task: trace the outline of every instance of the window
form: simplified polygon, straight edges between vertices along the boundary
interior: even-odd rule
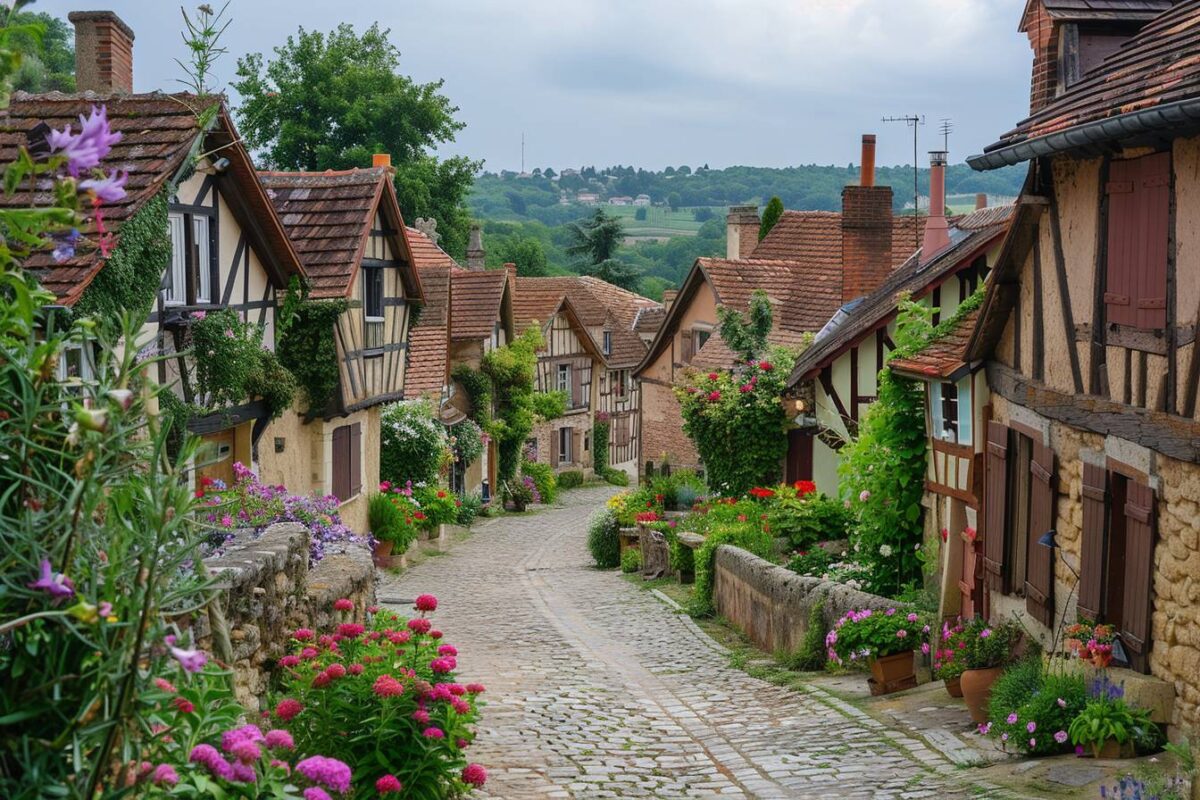
[[[362,275],[364,287],[364,347],[369,350],[380,349],[383,345],[385,319],[384,312],[384,269],[377,267],[363,268]]]
[[[948,382],[941,384],[941,412],[943,423],[942,436],[949,441],[958,441],[958,390],[955,384]]]
[[[558,462],[562,464],[570,463],[571,459],[571,429],[567,427],[563,427],[558,429]]]
[[[60,355],[57,366],[57,377],[60,382],[74,384],[92,379],[94,373],[91,354],[84,345],[77,343],[66,343]]]
[[[931,419],[931,435],[944,441],[965,444],[971,444],[971,417],[970,384],[971,378],[967,377],[958,384],[950,382],[933,382],[929,384],[929,392]]]
[[[348,424],[334,429],[332,439],[332,492],[342,503],[358,495],[361,491],[361,423]]]
[[[628,370],[620,370],[612,373],[612,390],[617,399],[625,399],[627,395]]]
[[[611,355],[612,349],[612,332],[606,329],[603,333],[603,352],[606,356]]]
[[[1113,160],[1110,165],[1109,179],[1106,185],[1107,213],[1106,280],[1104,299],[1108,323],[1140,329],[1162,329],[1166,327],[1166,307],[1171,165],[1170,154],[1165,152],[1134,159]]]
[[[583,452],[587,453],[591,451],[591,431],[585,431],[583,438]]]
[[[711,336],[711,331],[703,329],[695,329],[693,334],[694,348],[694,352],[702,348]]]
[[[556,390],[569,393],[571,388],[571,367],[567,364],[559,364],[557,367],[557,375]],[[568,406],[570,399],[568,396]]]
[[[171,212],[168,216],[168,230],[171,241],[171,262],[166,282],[164,302],[169,305],[206,304],[213,302],[213,275],[215,263],[215,250],[212,246],[211,237],[213,233],[210,216],[200,214]]]

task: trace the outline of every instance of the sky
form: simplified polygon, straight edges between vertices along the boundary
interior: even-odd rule
[[[360,29],[378,21],[401,52],[401,69],[419,82],[441,79],[466,128],[438,152],[484,159],[486,170],[520,169],[523,134],[526,168],[626,164],[657,170],[668,165],[769,166],[858,163],[861,133],[878,134],[878,164],[912,164],[913,138],[905,122],[882,123],[882,116],[922,115],[918,162],[927,165],[927,150],[941,149],[940,120],[952,119],[951,162],[957,163],[994,141],[1027,113],[1031,50],[1017,27],[1023,3],[1016,0],[404,0],[230,0],[232,22],[223,41],[230,51],[215,67],[217,86],[234,79],[236,58],[252,51],[268,54],[299,27],[325,31],[344,21]],[[135,31],[134,66],[135,91],[179,90],[180,69],[172,59],[183,57],[179,4],[167,0],[41,0],[30,8],[63,16],[70,10],[108,8],[119,14]]]

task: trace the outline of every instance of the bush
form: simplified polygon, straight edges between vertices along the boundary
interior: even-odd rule
[[[669,527],[663,532],[668,543],[669,553],[669,565],[671,570],[683,573],[695,573],[695,551],[679,541],[677,528]]]
[[[592,430],[593,466],[595,473],[604,477],[610,468],[608,463],[609,457],[609,446],[610,426],[607,415],[602,412],[598,415]]]
[[[435,529],[440,525],[453,523],[457,520],[459,502],[453,493],[435,486],[414,489],[413,494],[426,518],[421,527],[430,530]]]
[[[1046,673],[1040,656],[1025,659],[1007,669],[993,685],[988,708],[990,722],[984,727],[992,737],[1002,738],[1007,745],[1029,754],[1040,755],[1064,752],[1070,749],[1067,739],[1071,721],[1077,717],[1087,704],[1087,693],[1084,679],[1078,674]]]
[[[532,479],[541,499],[532,501],[551,505],[557,497],[558,481],[551,465],[527,461],[522,466],[522,474]]]
[[[475,519],[481,515],[483,504],[481,495],[477,493],[463,495],[460,499],[460,503],[456,520],[457,525],[468,528],[472,526]]]
[[[372,535],[379,540],[392,542],[394,549],[403,552],[415,537],[419,525],[412,515],[417,510],[408,497],[389,492],[382,492],[371,495],[368,501],[368,524]]]
[[[612,485],[624,487],[629,485],[629,475],[623,470],[609,468],[603,471],[602,475],[605,481]]]
[[[465,469],[476,461],[482,453],[484,446],[482,428],[471,419],[467,418],[452,426],[449,430],[448,443],[458,463]]]
[[[1011,661],[1013,652],[1023,633],[1022,629],[1015,623],[1011,622],[990,623],[980,617],[964,625],[963,636],[965,646],[962,651],[967,669],[982,669],[1008,665]]]
[[[567,392],[560,390],[541,392],[534,393],[532,397],[532,403],[534,414],[542,420],[551,420],[559,418],[565,414],[567,405]]]
[[[584,481],[584,476],[582,472],[577,470],[569,470],[561,472],[557,476],[558,489],[567,489],[576,488],[583,485]]]
[[[715,559],[717,548],[721,545],[726,544],[741,548],[770,561],[774,558],[774,537],[757,526],[742,524],[743,525],[722,526],[713,528],[702,545],[695,554],[695,584],[693,596],[690,603],[690,613],[694,616],[710,616],[713,612],[712,594],[714,586]]]
[[[826,574],[831,566],[836,560],[835,556],[820,547],[807,551],[802,551],[795,554],[787,565],[788,569],[800,575],[808,577],[821,578]]]
[[[619,566],[621,562],[619,535],[619,524],[615,515],[611,510],[603,509],[594,513],[589,521],[588,530],[588,547],[597,567],[601,569],[610,569]]]
[[[806,671],[819,671],[824,669],[827,661],[827,654],[825,641],[826,627],[824,616],[825,600],[821,597],[810,607],[805,634],[800,650],[793,655],[788,661],[788,667],[795,670]]]
[[[840,501],[815,492],[804,495],[789,496],[781,490],[778,500],[767,514],[771,528],[777,535],[788,537],[792,547],[806,551],[818,542],[833,540],[843,540],[849,537],[853,515]]]
[[[436,483],[440,470],[451,459],[445,428],[435,419],[432,407],[424,399],[396,403],[386,406],[382,412],[381,429],[380,476],[383,481],[402,486],[410,482],[415,485]]]
[[[362,625],[351,622],[353,611],[341,611],[343,621],[327,634],[338,634],[338,639],[319,637],[311,630],[295,631],[292,655],[280,660],[283,667],[279,690],[273,698],[270,723],[291,733],[297,753],[321,753],[353,767],[352,796],[361,800],[377,797],[375,782],[387,774],[395,775],[409,797],[454,797],[470,788],[464,783],[466,763],[464,748],[474,739],[481,686],[453,684],[458,655],[455,648],[433,634],[428,613],[436,609],[436,599],[426,594],[416,599],[420,612],[410,621],[385,611],[375,618],[369,636]]]
[[[639,571],[641,567],[641,555],[639,549],[630,547],[621,554],[620,561],[620,568],[623,573],[635,573]]]

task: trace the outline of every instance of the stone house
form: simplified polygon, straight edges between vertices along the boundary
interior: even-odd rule
[[[264,481],[287,485],[293,492],[331,494],[339,498],[342,522],[357,530],[367,529],[367,496],[379,483],[382,406],[404,398],[411,307],[423,303],[423,292],[394,189],[389,156],[377,155],[371,168],[318,172],[260,172],[259,178],[300,257],[306,273],[310,301],[349,301],[331,328],[337,355],[337,387],[323,407],[290,412],[273,425],[274,446],[261,457]]]
[[[785,211],[771,231],[759,242],[760,222],[756,206],[732,206],[727,217],[727,258],[698,258],[676,294],[668,298],[666,315],[635,374],[642,391],[641,458],[645,470],[666,464],[672,467],[703,468],[693,445],[683,431],[681,411],[673,390],[687,368],[729,369],[735,360],[718,335],[718,308],[726,307],[745,313],[754,290],[765,290],[774,307],[773,328],[767,340],[772,344],[801,350],[846,303],[873,291],[918,248],[925,218],[893,217],[891,188],[874,186],[874,135],[863,136],[862,185],[844,187],[842,212]]]
[[[171,386],[179,400],[206,411],[189,415],[187,427],[204,442],[194,477],[206,476],[232,483],[235,460],[254,466],[265,448],[260,448],[271,414],[259,397],[248,397],[216,408],[194,381],[196,361],[181,354],[190,344],[190,329],[201,315],[232,308],[242,321],[262,326],[264,347],[274,350],[277,301],[292,277],[304,275],[298,256],[276,216],[221,97],[199,98],[190,94],[132,93],[132,30],[111,11],[71,13],[76,29],[77,80],[81,94],[14,95],[0,122],[0,159],[12,163],[20,144],[35,150],[44,144],[46,130],[74,126],[97,105],[105,105],[111,126],[123,135],[104,164],[128,173],[125,198],[105,206],[105,224],[118,244],[143,248],[126,262],[124,273],[91,248],[59,262],[48,252],[34,253],[24,265],[61,304],[89,314],[147,310],[150,315],[136,342],[125,342],[150,354],[166,355],[155,364],[157,381]],[[91,377],[92,357],[86,346],[68,351],[59,366],[63,379],[86,381]],[[18,192],[0,199],[7,206],[28,207],[30,196]],[[148,259],[156,250],[166,254],[161,267]],[[89,222],[82,233],[95,236],[95,222]],[[212,122],[204,127],[199,120],[207,114]]]
[[[1023,23],[1034,49],[1031,115],[969,162],[976,170],[1028,163],[1029,173],[1007,244],[997,264],[963,361],[984,363],[992,398],[987,416],[981,515],[983,611],[993,617],[1017,613],[1046,641],[1077,617],[1116,625],[1128,674],[1149,673],[1174,688],[1173,725],[1194,730],[1200,722],[1200,533],[1196,502],[1200,490],[1200,422],[1197,412],[1200,360],[1195,334],[1200,296],[1200,272],[1194,266],[1200,235],[1193,221],[1200,210],[1200,50],[1194,34],[1200,24],[1200,4],[1124,3],[1095,22],[1058,15],[1064,2],[1030,0]],[[1053,46],[1103,30],[1110,55],[1088,62],[1080,49]],[[1166,9],[1146,21],[1151,6]]]

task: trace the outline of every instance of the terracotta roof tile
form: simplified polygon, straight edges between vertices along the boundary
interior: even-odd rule
[[[660,306],[643,308],[639,310],[634,323],[634,330],[640,334],[655,334],[666,318],[666,309]]]
[[[842,254],[841,212],[807,211],[785,211],[776,224],[751,254],[751,258],[801,261],[814,264],[840,267]],[[908,215],[893,216],[892,263],[893,269],[904,262],[918,247],[919,234],[923,235],[925,218]]]
[[[405,396],[412,397],[428,394],[440,394],[446,381],[449,340],[449,324],[451,281],[451,271],[449,267],[437,265],[417,267],[424,292],[425,302],[417,322],[410,330],[407,354],[408,359],[405,380]]]
[[[458,266],[452,257],[444,251],[422,231],[412,227],[407,227],[406,233],[415,264],[419,267],[430,265],[439,265],[449,267]]]
[[[890,362],[893,369],[916,376],[931,378],[944,378],[950,376],[964,364],[966,348],[980,316],[980,308],[963,315],[944,335],[933,340],[922,349],[908,358],[897,358]]]
[[[491,270],[477,271],[454,268],[451,288],[451,337],[456,340],[476,340],[489,338],[493,334],[496,324],[501,321],[502,303],[508,276],[504,270]]]

